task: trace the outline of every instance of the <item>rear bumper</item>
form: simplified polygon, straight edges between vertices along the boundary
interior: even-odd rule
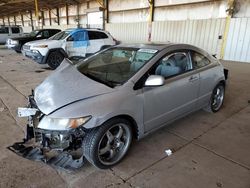
[[[40,64],[45,64],[45,57],[41,55],[39,51],[31,51],[23,50],[22,53],[23,55],[29,58],[30,58],[36,62]]]

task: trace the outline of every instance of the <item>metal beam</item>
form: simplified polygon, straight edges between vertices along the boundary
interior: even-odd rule
[[[8,25],[10,25],[10,20],[8,15]]]
[[[68,4],[66,4],[66,24],[69,25],[69,21],[68,8]]]
[[[57,20],[58,25],[60,25],[60,19],[59,12],[59,8],[56,8],[56,12]]]
[[[32,31],[34,30],[33,20],[32,11],[29,11],[30,15],[30,19],[31,23]]]
[[[49,21],[50,27],[52,25],[51,16],[51,10],[49,8]]]
[[[105,8],[106,6],[105,15],[106,23],[109,23],[109,0],[105,0]]]
[[[227,14],[226,21],[223,37],[221,50],[220,57],[222,59],[223,59],[225,54],[225,49],[226,47],[228,34],[231,20],[232,17],[234,12],[235,0],[228,0],[228,9],[226,10],[228,15]]]
[[[42,22],[42,26],[44,26],[45,25],[44,12],[45,11],[41,11]]]
[[[24,28],[24,23],[23,14],[19,14],[21,15],[21,19],[22,25]]]
[[[14,14],[14,23],[16,26],[16,16]]]
[[[77,7],[77,27],[80,28],[80,4],[78,2]]]

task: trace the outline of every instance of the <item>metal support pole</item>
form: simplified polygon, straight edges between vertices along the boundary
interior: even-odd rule
[[[23,14],[21,14],[21,17],[22,25],[24,28],[24,23]]]
[[[81,4],[77,3],[77,27],[80,28],[80,5]]]
[[[151,42],[152,28],[152,23],[154,20],[154,2],[155,4],[154,0],[148,0],[149,4],[149,12],[148,27],[148,42]]]
[[[41,11],[42,21],[42,26],[44,26],[45,25],[44,12],[45,11]]]
[[[232,16],[233,16],[234,8],[235,1],[233,0],[228,0],[228,7],[230,7],[226,10],[228,14],[226,18],[226,21],[223,37],[221,51],[220,55],[220,59],[224,59],[226,44],[227,44],[227,40],[230,24]]]
[[[66,4],[66,24],[69,25],[69,21],[68,8],[68,4]]]
[[[59,12],[59,8],[56,8],[56,13],[58,25],[60,25],[60,21]]]
[[[30,19],[31,23],[32,31],[34,30],[33,19],[32,15],[32,11],[29,11],[30,15]]]
[[[51,10],[49,10],[49,21],[50,27],[52,25],[51,14]]]
[[[10,20],[8,15],[8,25],[10,25]]]
[[[14,14],[14,23],[16,26],[16,16]]]
[[[39,15],[38,4],[38,0],[35,0],[35,9],[36,23],[36,27],[40,26],[39,25]]]

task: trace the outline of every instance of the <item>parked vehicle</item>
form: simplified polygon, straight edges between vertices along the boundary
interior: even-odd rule
[[[26,43],[23,47],[22,51],[24,55],[31,58],[36,62],[42,64],[48,64],[52,69],[56,69],[61,63],[65,57],[70,57],[75,56],[86,57],[100,50],[116,44],[115,40],[108,32],[97,29],[69,29],[59,33],[52,37],[47,40],[43,40],[31,42]]]
[[[21,53],[22,46],[26,43],[32,41],[40,40],[45,39],[47,39],[51,37],[57,33],[61,31],[62,30],[56,29],[42,29],[38,30],[35,30],[28,34],[28,35],[20,37],[14,37],[7,40],[6,44],[8,48],[12,48],[14,50],[19,53]]]
[[[83,149],[81,156],[85,158],[96,167],[103,169],[112,167],[122,160],[129,148],[133,137],[140,139],[153,131],[171,123],[176,120],[190,113],[203,108],[211,112],[218,112],[223,105],[226,82],[228,72],[217,59],[201,49],[190,45],[180,44],[149,44],[145,45],[118,45],[102,51],[74,65],[66,58],[60,67],[40,84],[35,90],[34,94],[29,97],[29,108],[19,108],[18,113],[20,117],[28,116],[29,122],[26,141],[34,137],[40,146],[37,153],[25,150],[24,142],[21,148],[23,152],[31,158],[41,158],[50,161],[44,153],[58,150],[71,155],[72,150]],[[64,162],[59,162],[53,158],[53,160],[65,166]]]
[[[22,27],[18,26],[7,26],[3,25],[1,26],[0,27],[0,44],[5,44],[8,38],[14,37],[23,36],[23,31]]]

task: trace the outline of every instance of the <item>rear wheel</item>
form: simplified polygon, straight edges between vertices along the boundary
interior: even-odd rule
[[[54,51],[56,52],[51,52],[48,56],[47,60],[47,64],[54,70],[55,69],[60,65],[64,58],[64,57],[60,52]]]
[[[217,85],[214,89],[212,93],[209,105],[205,110],[211,112],[216,112],[220,110],[223,104],[224,100],[225,92],[225,88],[224,84],[221,83]]]
[[[132,133],[131,126],[130,122],[124,119],[119,118],[115,118],[108,121],[99,127],[95,128],[88,132],[84,140],[83,147],[84,154],[88,161],[95,166],[101,169],[109,168],[120,162],[126,154],[131,144],[132,138]]]

